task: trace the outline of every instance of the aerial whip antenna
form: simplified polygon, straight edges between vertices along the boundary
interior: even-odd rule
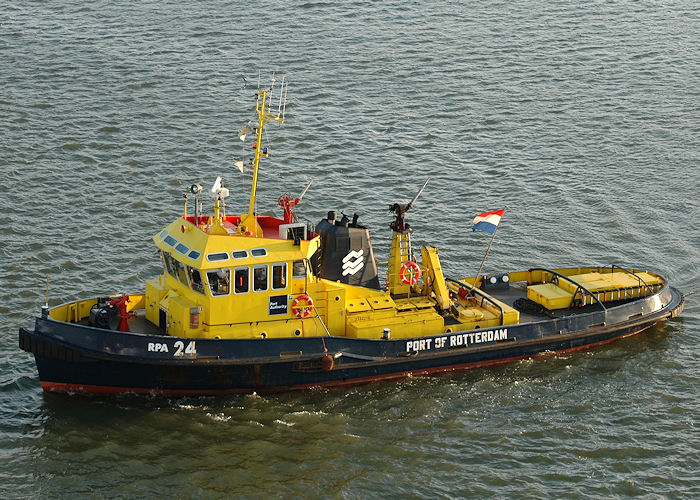
[[[239,225],[239,231],[256,237],[261,233],[259,225],[256,218],[255,207],[258,176],[261,159],[270,157],[268,148],[262,146],[264,128],[270,121],[284,124],[284,116],[285,110],[283,106],[275,115],[271,113],[272,94],[275,84],[275,78],[273,73],[273,75],[270,87],[266,90],[260,89],[260,71],[256,105],[256,112],[258,116],[256,132],[256,140],[253,144],[255,154],[252,160],[253,174],[249,207],[248,212],[242,219]],[[282,101],[282,94],[286,94],[288,83],[283,79],[280,89],[280,104]],[[286,107],[286,99],[284,103]]]
[[[417,200],[420,196],[424,190],[430,180],[429,176],[419,191],[409,204],[406,207],[404,211],[405,212],[409,210]]]

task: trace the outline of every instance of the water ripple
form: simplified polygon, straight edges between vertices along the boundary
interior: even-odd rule
[[[487,272],[540,265],[619,264],[646,266],[663,271],[684,292],[697,291],[700,275],[699,188],[699,13],[692,2],[493,2],[464,5],[453,2],[320,2],[291,3],[119,2],[62,0],[45,5],[0,7],[2,201],[6,222],[0,230],[3,335],[0,345],[0,497],[29,497],[165,495],[204,497],[317,496],[346,498],[523,497],[700,497],[699,370],[696,352],[700,307],[697,294],[689,296],[684,316],[641,336],[583,353],[542,357],[502,367],[348,389],[234,398],[91,398],[42,395],[32,358],[17,347],[17,327],[29,325],[43,300],[46,273],[50,273],[50,304],[120,290],[142,290],[144,279],[160,272],[150,238],[180,210],[184,188],[223,174],[232,190],[228,211],[246,210],[250,173],[240,176],[232,163],[251,154],[234,134],[251,116],[251,97],[258,69],[287,75],[291,86],[286,124],[269,130],[271,157],[261,170],[259,210],[272,211],[281,192],[298,192],[314,178],[303,205],[304,216],[317,221],[330,209],[359,213],[380,256],[388,254],[388,204],[409,199],[427,176],[433,179],[411,214],[415,242],[437,244],[448,276],[474,274],[488,239],[470,231],[470,219],[480,211],[509,206],[485,268]]]

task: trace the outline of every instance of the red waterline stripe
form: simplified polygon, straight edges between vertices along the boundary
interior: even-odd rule
[[[414,376],[418,376],[490,366],[513,362],[518,360],[553,354],[560,354],[582,350],[609,343],[621,338],[628,337],[639,333],[654,325],[650,325],[639,330],[606,340],[577,347],[553,351],[545,351],[531,355],[526,355],[482,361],[399,372],[369,377],[359,377],[350,379],[289,386],[278,386],[259,388],[242,388],[198,390],[136,388],[63,383],[59,382],[41,382],[42,387],[45,392],[68,392],[103,395],[110,395],[124,393],[129,393],[153,395],[180,396],[192,395],[199,396],[250,393],[279,392],[289,390],[301,390],[319,387],[345,387],[365,384],[385,380],[399,380]]]

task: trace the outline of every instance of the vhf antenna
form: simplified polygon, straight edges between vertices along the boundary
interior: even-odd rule
[[[276,115],[271,111],[272,107],[273,92],[276,81],[273,73],[271,84],[268,90],[264,90],[260,89],[260,73],[259,71],[256,111],[258,115],[258,124],[256,132],[256,140],[254,144],[255,151],[255,155],[252,162],[253,170],[253,177],[250,201],[248,213],[245,219],[245,225],[241,220],[241,227],[248,226],[249,219],[253,219],[251,227],[247,228],[254,236],[257,236],[258,228],[255,212],[255,207],[257,184],[260,160],[264,157],[269,157],[269,152],[268,148],[262,146],[263,135],[264,127],[271,121],[283,124],[285,119],[286,105],[286,99],[288,84],[283,77],[279,92],[279,99],[278,110]]]

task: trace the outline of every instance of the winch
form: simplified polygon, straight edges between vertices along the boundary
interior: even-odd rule
[[[125,332],[129,332],[128,320],[134,314],[127,312],[127,302],[130,300],[128,295],[123,294],[107,297],[99,297],[96,304],[90,309],[89,324],[98,328],[114,330]]]
[[[89,322],[91,326],[104,329],[116,330],[120,320],[119,315],[119,310],[116,306],[111,304],[113,298],[109,297],[99,297],[97,303],[93,305],[90,311]]]

